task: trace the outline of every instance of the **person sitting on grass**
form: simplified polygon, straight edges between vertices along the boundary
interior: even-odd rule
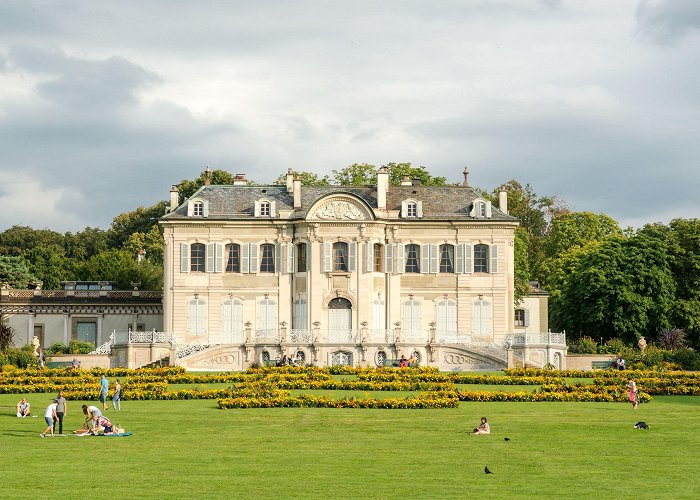
[[[490,426],[488,422],[486,417],[484,416],[485,417],[481,417],[481,422],[479,426],[480,427],[475,428],[472,434],[477,435],[486,434],[490,434]]]
[[[23,418],[29,416],[30,416],[30,404],[27,402],[26,398],[22,398],[20,402],[16,404],[17,412],[17,417],[19,418]]]

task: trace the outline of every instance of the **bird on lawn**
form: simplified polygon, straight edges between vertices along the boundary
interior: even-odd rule
[[[504,437],[504,441],[510,441],[510,438],[506,437]]]
[[[492,474],[492,470],[491,472],[487,466],[485,466],[484,471],[487,474]]]

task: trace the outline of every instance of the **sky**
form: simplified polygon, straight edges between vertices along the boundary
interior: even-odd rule
[[[329,175],[353,163],[410,162],[459,183],[466,165],[471,185],[490,190],[512,179],[531,186],[538,195],[556,195],[573,210],[607,213],[624,227],[700,216],[700,2],[696,0],[653,0],[271,1],[149,0],[62,1],[0,0],[0,232],[16,224],[74,233],[88,227],[108,228],[115,216],[168,199],[170,187],[184,179],[196,179],[206,166],[242,174],[260,183],[271,183],[289,168]]]

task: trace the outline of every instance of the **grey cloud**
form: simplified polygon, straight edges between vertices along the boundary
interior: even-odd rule
[[[641,0],[637,8],[636,17],[639,31],[643,35],[663,44],[667,44],[675,42],[694,32],[700,31],[700,3],[696,0]]]

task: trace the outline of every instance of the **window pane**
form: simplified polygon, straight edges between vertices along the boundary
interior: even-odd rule
[[[383,265],[384,258],[383,251],[384,247],[382,244],[376,243],[373,250],[374,258],[374,272],[384,272]]]
[[[489,249],[488,245],[479,244],[474,247],[474,272],[479,272],[488,273]]]
[[[419,245],[415,244],[411,244],[406,246],[406,262],[405,273],[420,273],[420,254]]]
[[[343,242],[337,242],[333,244],[333,271],[348,271],[348,244]]]
[[[261,247],[260,272],[264,272],[275,273],[275,264],[274,260],[275,252],[275,248],[273,244],[262,244]]]
[[[407,216],[412,217],[416,217],[417,215],[417,207],[416,203],[412,202],[411,202],[407,204]]]
[[[306,243],[301,243],[297,245],[296,266],[296,272],[306,272]]]
[[[195,243],[191,245],[190,271],[195,272],[205,272],[205,245],[201,243]]]
[[[236,244],[230,244],[226,246],[227,252],[227,261],[226,272],[240,272],[240,245]]]
[[[260,215],[263,216],[269,216],[270,214],[270,203],[268,202],[264,202],[260,203]]]
[[[202,216],[203,214],[203,203],[199,202],[195,202],[193,206],[193,215],[198,216]]]
[[[454,273],[454,246],[452,245],[445,244],[440,246],[440,273]]]
[[[515,326],[525,326],[525,311],[521,309],[517,309],[519,310],[515,310]]]

